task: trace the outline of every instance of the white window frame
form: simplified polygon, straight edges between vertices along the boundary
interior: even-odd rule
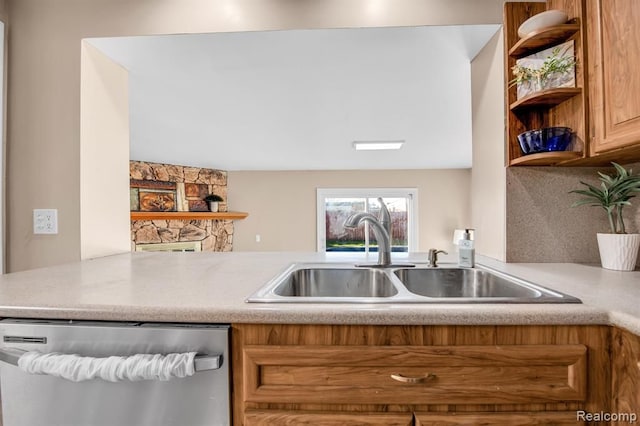
[[[317,198],[316,202],[317,212],[317,252],[326,252],[326,198],[375,198],[379,197],[386,198],[408,198],[407,209],[407,228],[408,252],[415,252],[419,251],[418,242],[418,188],[317,188]]]

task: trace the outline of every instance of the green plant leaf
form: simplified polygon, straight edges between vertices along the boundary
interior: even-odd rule
[[[624,177],[626,177],[625,178],[629,176],[631,171],[630,170],[628,171],[623,167],[617,163],[613,162],[612,163],[612,164],[616,170],[619,176]]]
[[[587,197],[573,203],[572,207],[581,205],[600,206],[607,212],[608,219],[612,232],[626,232],[622,211],[623,207],[632,205],[630,200],[636,197],[636,194],[640,192],[640,176],[633,175],[631,169],[627,170],[622,166],[612,161],[612,165],[616,173],[611,175],[597,171],[600,183],[598,187],[582,181],[579,182],[588,189],[574,190],[569,193],[575,193]]]
[[[574,202],[571,206],[571,207],[575,207],[583,205],[589,205],[598,207],[602,207],[601,203],[598,202],[594,200],[581,200]]]

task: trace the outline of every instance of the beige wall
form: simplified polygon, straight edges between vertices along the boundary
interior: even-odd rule
[[[14,271],[78,260],[81,254],[80,159],[80,62],[81,39],[85,37],[273,29],[480,23],[499,23],[502,19],[502,0],[382,0],[374,2],[367,0],[263,0],[208,1],[196,0],[7,0],[10,20],[7,161],[7,254],[8,271]],[[59,235],[32,235],[32,212],[33,208],[57,208],[59,215]]]
[[[476,229],[476,251],[481,254],[504,261],[506,254],[506,179],[504,157],[505,143],[504,98],[503,31],[499,31],[476,57],[471,65],[472,85],[472,105],[473,165],[471,175],[471,200],[472,224]]]
[[[5,200],[6,188],[6,124],[6,98],[7,74],[5,66],[7,57],[8,36],[8,14],[6,0],[0,0],[0,20],[4,23],[3,44],[3,55],[1,56],[3,67],[2,78],[0,82],[2,85],[2,96],[0,100],[2,106],[1,110],[0,119],[3,120],[0,133],[0,273],[4,273],[6,269],[5,261],[6,245],[6,204]]]
[[[129,152],[129,104],[128,71],[116,64],[89,43],[82,42],[81,115],[81,159],[80,176],[81,216],[81,259],[97,257],[130,250],[130,237],[129,192],[122,189],[129,186],[129,164],[128,160]]]
[[[234,238],[234,251],[271,251],[275,250],[316,251],[316,188],[400,187],[414,187],[418,189],[419,250],[425,251],[431,248],[452,249],[453,229],[466,226],[470,223],[469,204],[470,171],[465,169],[447,170],[437,170],[328,171],[260,172],[228,172],[229,191],[228,195],[229,209],[250,212],[247,219],[236,222]],[[261,242],[255,242],[256,233],[261,236]]]

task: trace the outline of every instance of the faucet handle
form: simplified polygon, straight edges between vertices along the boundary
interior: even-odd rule
[[[432,248],[433,249],[429,249],[428,254],[428,266],[431,267],[437,267],[438,257],[438,253],[448,254],[446,251]]]

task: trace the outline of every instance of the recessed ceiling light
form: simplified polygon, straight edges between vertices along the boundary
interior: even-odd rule
[[[403,140],[398,140],[394,141],[393,140],[389,141],[354,141],[353,144],[354,149],[359,150],[396,150],[400,149],[403,145],[405,141]]]

